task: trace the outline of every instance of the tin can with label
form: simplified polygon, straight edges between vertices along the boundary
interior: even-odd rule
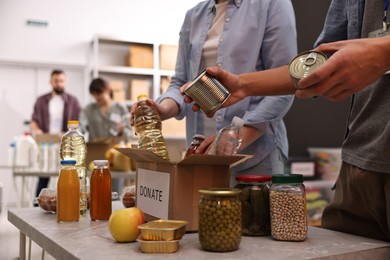
[[[308,51],[299,54],[290,62],[289,67],[289,71],[292,81],[294,87],[298,89],[298,82],[302,79],[304,78],[316,69],[323,64],[324,64],[327,59],[327,56],[323,53],[315,51]]]
[[[213,115],[221,106],[228,98],[230,95],[229,91],[214,77],[210,75],[205,71],[203,71],[188,85],[184,91],[185,94],[194,100],[194,102],[198,104],[201,110],[209,117],[213,116]]]

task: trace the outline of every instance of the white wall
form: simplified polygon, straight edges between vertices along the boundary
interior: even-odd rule
[[[0,0],[0,119],[2,123],[0,133],[0,166],[6,164],[7,149],[13,137],[28,129],[23,125],[23,121],[30,119],[34,102],[37,96],[49,91],[50,87],[48,83],[51,68],[61,68],[65,70],[68,79],[67,90],[77,95],[80,101],[84,106],[90,99],[87,88],[89,79],[85,67],[88,62],[88,56],[91,40],[95,34],[101,34],[124,38],[135,41],[148,42],[177,43],[180,29],[186,11],[201,0],[143,0],[139,1],[129,0]],[[3,199],[4,204],[14,204],[16,200],[16,195],[13,189],[11,169],[0,168],[0,182],[4,184]],[[35,27],[27,26],[27,19],[41,20],[48,22],[48,27]]]
[[[179,32],[186,10],[201,1],[199,0],[98,0],[0,0],[0,60],[17,60],[50,63],[57,62],[76,65],[85,65],[88,46],[94,34],[98,33],[127,38],[135,41],[177,43]],[[26,25],[27,19],[43,20],[48,22],[48,27],[32,27]]]

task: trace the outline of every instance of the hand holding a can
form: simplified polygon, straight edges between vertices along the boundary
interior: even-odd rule
[[[229,95],[218,108],[218,109],[226,107],[236,103],[241,100],[246,96],[243,92],[243,88],[241,86],[241,81],[239,80],[239,76],[222,69],[217,66],[213,66],[215,67],[210,67],[206,69],[207,75],[212,77],[219,81],[219,82],[229,90]],[[193,82],[189,82],[184,85],[180,88],[182,95],[185,95],[184,99],[186,103],[190,103],[195,102],[190,96],[186,94],[186,91]],[[201,108],[199,104],[195,103],[192,107],[192,111],[199,111]]]
[[[322,44],[314,50],[329,54],[334,53],[324,64],[299,82],[299,88],[296,92],[296,96],[302,98],[306,98],[314,96],[322,96],[333,101],[339,101],[347,98],[375,81],[390,69],[388,56],[384,52],[390,53],[390,44],[389,37],[383,37],[372,39],[358,39]]]

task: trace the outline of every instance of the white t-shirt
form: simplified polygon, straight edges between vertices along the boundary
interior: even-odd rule
[[[49,132],[51,134],[57,134],[62,132],[62,127],[64,108],[64,101],[61,96],[57,95],[53,95],[49,102],[49,113],[50,117]]]
[[[206,40],[204,44],[201,60],[200,71],[203,71],[205,68],[216,65],[216,61],[218,45],[220,40],[220,36],[222,33],[225,21],[224,20],[227,7],[227,0],[223,1],[219,1],[216,5],[216,13],[211,27],[208,32]],[[204,115],[203,120],[204,135],[208,136],[216,134],[216,123],[215,118],[209,118]]]

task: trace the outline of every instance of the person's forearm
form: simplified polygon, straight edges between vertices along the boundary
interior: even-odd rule
[[[245,126],[245,124],[243,128],[242,126],[242,142],[240,147],[239,148],[239,152],[243,150],[264,134],[264,131],[260,129],[255,128],[250,126]]]
[[[244,92],[246,96],[262,96],[281,95],[294,94],[296,89],[292,86],[292,82],[289,73],[287,65],[282,67],[255,72],[238,75],[242,85],[241,88]]]
[[[165,98],[167,99],[162,100],[160,104],[163,110],[159,111],[160,113],[161,120],[164,120],[177,116],[179,112],[179,108],[177,103],[173,100],[169,98]]]

